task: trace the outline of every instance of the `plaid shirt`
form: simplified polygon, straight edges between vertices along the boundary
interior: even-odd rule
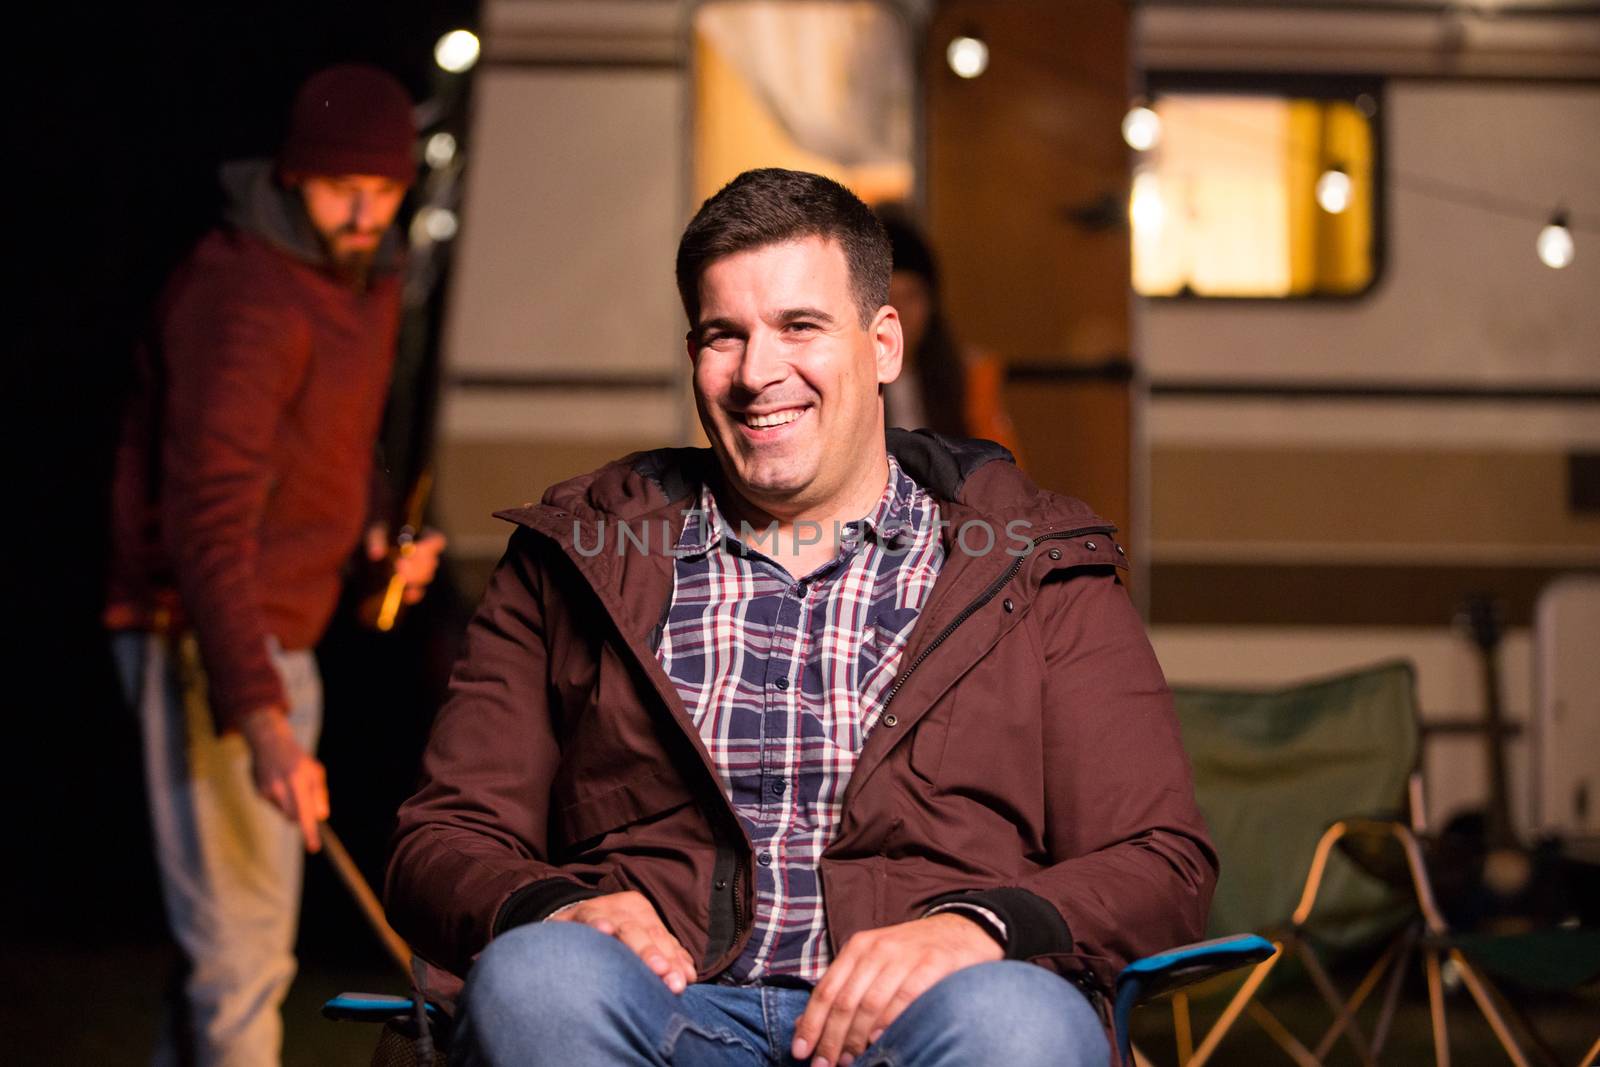
[[[779,974],[816,982],[831,962],[817,865],[840,820],[842,798],[866,736],[877,721],[885,694],[896,676],[906,641],[945,558],[937,532],[937,503],[889,458],[888,484],[871,514],[842,528],[838,556],[798,581],[755,546],[774,543],[777,531],[752,531],[748,545],[728,529],[709,486],[701,489],[699,509],[688,514],[678,542],[673,597],[656,656],[680,692],[718,770],[723,788],[757,851],[756,910],[751,940],[730,974],[738,982]]]

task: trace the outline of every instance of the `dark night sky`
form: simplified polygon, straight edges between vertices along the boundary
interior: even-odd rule
[[[145,869],[135,734],[119,708],[98,623],[110,449],[136,336],[165,274],[216,215],[215,168],[225,159],[272,153],[297,82],[322,65],[347,59],[373,62],[397,74],[419,100],[434,90],[433,43],[444,30],[477,23],[473,0],[222,3],[35,4],[26,18],[7,17],[13,91],[7,133],[12,180],[10,259],[25,277],[9,304],[22,312],[5,368],[7,451],[14,463],[4,600],[12,614],[6,709],[11,770],[3,775],[5,809],[15,815],[8,853],[25,864],[43,858],[34,878],[7,880],[23,906],[7,908],[6,933],[71,916],[74,923],[118,925],[117,908],[96,907],[85,888],[106,882],[150,905],[154,886]]]

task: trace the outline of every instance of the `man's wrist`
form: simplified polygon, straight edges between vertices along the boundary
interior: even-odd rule
[[[525,885],[515,891],[502,903],[492,923],[492,936],[497,936],[515,927],[544,920],[561,908],[603,895],[601,891],[572,879],[558,876],[544,879]]]
[[[264,741],[281,731],[287,724],[287,710],[279,705],[265,705],[245,713],[236,720],[237,728],[247,741],[253,745],[259,741]]]
[[[1004,948],[1006,959],[1029,960],[1041,956],[1054,956],[1074,951],[1075,941],[1065,919],[1051,902],[1031,891],[1020,887],[999,887],[990,889],[959,891],[947,894],[931,902],[929,911],[949,905],[980,908],[994,914],[1007,932]]]
[[[923,917],[932,917],[936,915],[952,915],[968,920],[993,939],[1004,952],[1008,946],[1008,930],[1003,920],[991,910],[977,905],[964,903],[946,903],[931,908]]]

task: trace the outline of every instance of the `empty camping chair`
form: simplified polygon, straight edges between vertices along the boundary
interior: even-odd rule
[[[1280,950],[1254,967],[1198,1047],[1191,1047],[1184,997],[1175,997],[1180,1062],[1197,1067],[1210,1059],[1240,1014],[1248,1014],[1298,1064],[1319,1064],[1342,1035],[1364,1063],[1375,1063],[1382,1050],[1409,962],[1420,956],[1426,974],[1436,1064],[1448,1067],[1449,1049],[1444,970],[1453,967],[1513,1065],[1528,1065],[1531,1030],[1495,987],[1490,974],[1537,988],[1572,988],[1600,978],[1600,932],[1556,928],[1495,936],[1452,931],[1434,897],[1419,778],[1415,773],[1419,736],[1413,672],[1408,663],[1392,662],[1294,687],[1254,691],[1178,687],[1175,694],[1186,747],[1194,764],[1197,793],[1223,865],[1211,916],[1213,929],[1255,929]],[[1331,1022],[1314,1046],[1305,1045],[1260,1002],[1262,983],[1286,956],[1299,961],[1330,1008]],[[1337,990],[1317,949],[1378,945],[1387,936],[1388,944],[1347,997]],[[1382,984],[1382,1002],[1369,1038],[1357,1021],[1356,1013]]]
[[[1384,1019],[1370,1042],[1353,1016],[1389,967],[1376,967],[1347,1000],[1335,988],[1318,950],[1358,948],[1406,932],[1417,911],[1409,896],[1324,843],[1328,827],[1352,815],[1385,821],[1402,816],[1419,751],[1413,670],[1407,662],[1396,662],[1270,691],[1175,686],[1176,707],[1195,775],[1197,795],[1222,863],[1211,914],[1212,931],[1255,930],[1282,950],[1253,969],[1206,1036],[1191,1049],[1185,998],[1173,999],[1181,1063],[1205,1064],[1241,1014],[1249,1014],[1293,1059],[1319,1063],[1342,1034],[1366,1061],[1382,1043]],[[1262,983],[1284,956],[1297,959],[1327,1002],[1334,1019],[1319,1041],[1309,1049],[1259,1000]],[[1399,983],[1391,982],[1389,1009]]]

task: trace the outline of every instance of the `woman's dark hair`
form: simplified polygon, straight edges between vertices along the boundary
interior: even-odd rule
[[[893,271],[908,271],[921,277],[927,285],[930,301],[930,314],[917,351],[908,354],[910,364],[916,371],[924,416],[928,429],[954,436],[971,436],[965,415],[966,377],[961,350],[944,318],[940,296],[937,264],[930,247],[916,227],[897,208],[880,209],[879,216],[890,241]]]
[[[697,325],[699,314],[699,282],[709,264],[726,256],[774,244],[810,237],[837,240],[845,253],[851,288],[863,329],[887,301],[891,253],[882,227],[873,212],[847,188],[832,180],[815,174],[772,168],[745,171],[706,201],[691,221],[680,240],[676,261],[676,280],[691,329]]]

